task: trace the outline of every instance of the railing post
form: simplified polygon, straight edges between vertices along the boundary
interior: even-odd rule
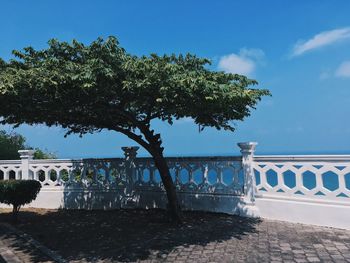
[[[242,167],[244,175],[244,198],[245,206],[242,212],[247,216],[254,217],[258,217],[259,213],[258,209],[255,205],[256,186],[255,179],[253,163],[254,161],[254,153],[257,143],[255,142],[245,142],[243,143],[238,143],[239,148],[240,147],[242,155]]]
[[[126,168],[126,173],[128,182],[132,183],[131,184],[135,182],[136,178],[135,161],[139,147],[135,146],[131,146],[133,147],[122,147],[122,149],[124,152]]]
[[[21,162],[22,180],[28,180],[32,178],[29,178],[29,166],[30,162],[33,158],[35,150],[19,150],[18,153],[20,154]]]
[[[123,152],[124,150],[126,177],[127,185],[125,189],[124,196],[121,200],[121,208],[132,208],[135,206],[134,193],[134,184],[136,180],[136,168],[135,161],[139,147],[135,146],[131,147],[122,147]]]

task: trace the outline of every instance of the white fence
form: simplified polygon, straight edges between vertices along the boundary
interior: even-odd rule
[[[350,156],[254,156],[255,143],[239,143],[243,156],[229,157],[205,157],[167,158],[172,178],[175,184],[182,207],[188,210],[201,210],[237,214],[245,216],[259,216],[267,218],[350,229]],[[151,158],[136,158],[137,147],[124,147],[125,158],[66,160],[32,160],[32,151],[21,151],[21,161],[0,161],[0,179],[32,179],[39,180],[43,187],[36,201],[30,204],[35,207],[51,208],[86,209],[147,208],[166,208],[166,198],[159,174]]]
[[[350,190],[350,156],[256,156],[254,166],[258,195],[274,198],[303,199],[318,201],[323,201],[340,203],[344,202],[349,204]]]
[[[256,182],[256,204],[260,211],[261,216],[264,217],[295,222],[337,227],[350,229],[350,155],[311,155],[309,156],[256,156],[253,163]]]

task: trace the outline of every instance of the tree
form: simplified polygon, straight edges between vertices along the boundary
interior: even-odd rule
[[[0,132],[0,160],[18,160],[20,157],[18,150],[21,150],[26,149],[25,143],[25,139],[22,135],[15,133],[6,133],[6,131],[2,130]]]
[[[269,95],[269,91],[250,88],[258,82],[241,75],[208,70],[209,60],[192,55],[162,55],[136,56],[128,53],[121,47],[114,36],[104,40],[99,38],[88,46],[74,40],[70,43],[50,39],[48,49],[38,50],[28,46],[21,51],[12,51],[16,59],[0,62],[0,114],[3,123],[19,125],[23,123],[32,124],[42,123],[48,126],[59,125],[67,130],[66,134],[77,133],[81,135],[107,129],[122,133],[145,148],[153,158],[160,175],[167,194],[169,210],[173,219],[181,222],[181,212],[178,203],[175,189],[163,151],[161,136],[151,128],[151,120],[158,119],[173,124],[174,119],[189,117],[203,129],[209,127],[234,131],[233,120],[242,120],[248,116],[262,96]]]
[[[20,158],[20,156],[18,152],[18,150],[28,149],[32,149],[32,147],[28,146],[26,143],[26,138],[22,135],[15,132],[11,132],[9,133],[4,130],[0,130],[0,160],[16,160]],[[40,148],[35,148],[34,156],[34,159],[55,159],[57,158],[55,154],[39,149]]]
[[[22,205],[28,204],[35,200],[41,188],[41,182],[34,180],[10,180],[8,181],[0,181],[0,203],[4,203],[13,206],[12,214],[13,220],[16,224],[17,220],[17,216],[20,209]]]
[[[33,157],[33,159],[57,159],[57,157],[55,153],[49,152],[46,151],[38,148],[33,149],[35,150]]]

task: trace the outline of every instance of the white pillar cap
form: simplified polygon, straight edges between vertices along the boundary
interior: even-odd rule
[[[241,149],[241,153],[253,153],[255,151],[256,145],[259,143],[255,142],[240,142],[242,143],[237,143],[237,144]]]
[[[125,157],[136,157],[137,153],[137,152],[140,147],[136,146],[130,146],[132,147],[128,146],[130,147],[121,147],[121,148],[124,152]]]
[[[35,152],[35,150],[19,150],[18,153],[20,154],[20,158],[23,159],[32,158]]]

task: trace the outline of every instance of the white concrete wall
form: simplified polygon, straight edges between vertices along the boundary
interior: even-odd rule
[[[137,191],[132,194],[134,195],[125,196],[115,191],[106,191],[100,190],[88,191],[80,189],[72,189],[68,192],[61,189],[47,189],[43,188],[34,202],[26,207],[54,209],[109,209],[132,208],[166,208],[166,196],[164,192]],[[347,229],[350,229],[350,207],[349,203],[313,202],[309,200],[295,199],[284,199],[268,197],[258,197],[255,202],[255,208],[259,216],[263,218],[299,223]],[[219,212],[244,216],[248,216],[250,207],[245,202],[243,196],[215,195],[211,195],[179,193],[179,200],[183,210],[193,210],[213,212]],[[0,207],[9,207],[1,203]]]
[[[335,204],[323,202],[317,202],[297,200],[285,200],[269,198],[256,198],[256,205],[260,212],[260,216],[263,218],[286,221],[290,222],[332,227],[337,228],[348,229],[350,230],[350,204]]]
[[[43,188],[40,192],[35,201],[25,207],[53,209],[103,209],[138,208],[150,209],[155,208],[166,208],[167,202],[166,194],[164,192],[136,191],[131,195],[126,196],[119,191],[111,190],[95,190],[91,191],[80,189],[72,189],[68,191],[61,189],[47,189]],[[179,193],[178,198],[183,210],[201,211],[216,212],[241,215],[246,216],[245,209],[244,198],[241,196],[215,195],[183,193]],[[0,207],[9,207],[1,203]]]

